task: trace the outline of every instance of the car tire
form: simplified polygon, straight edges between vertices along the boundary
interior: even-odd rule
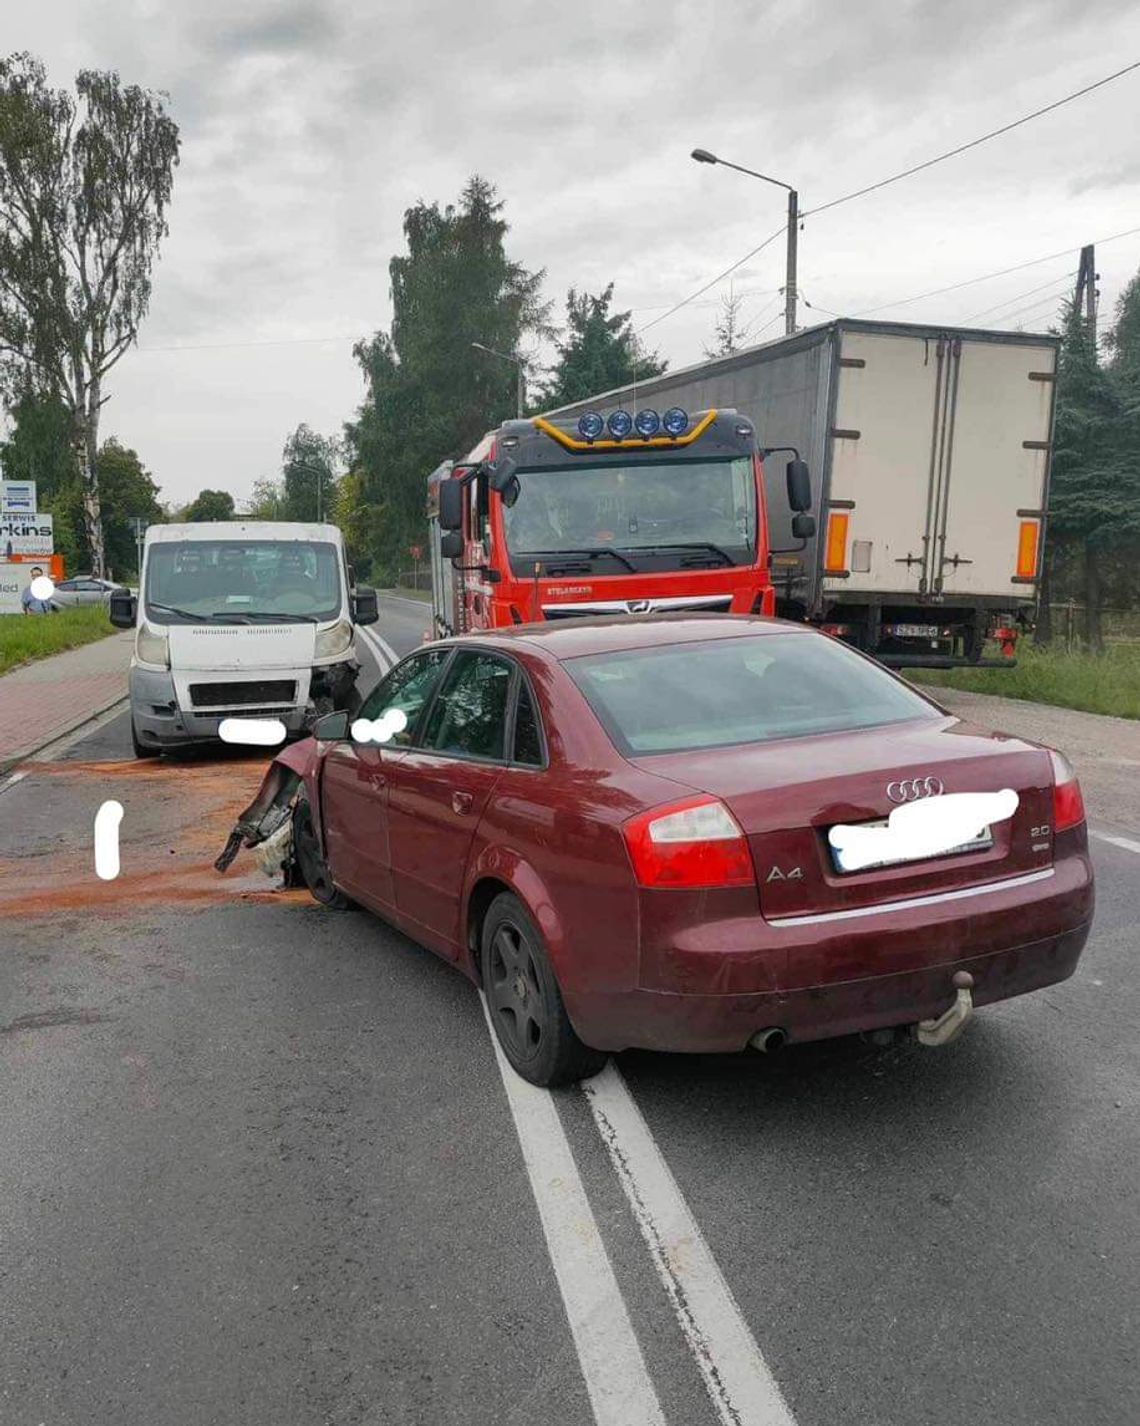
[[[161,748],[142,743],[139,738],[132,718],[131,723],[131,737],[134,756],[138,759],[147,759],[159,757],[161,753]]]
[[[600,1071],[608,1056],[584,1044],[571,1026],[540,930],[522,902],[511,893],[501,893],[491,905],[483,922],[481,941],[481,971],[490,1018],[500,1046],[514,1069],[527,1081],[545,1088],[572,1083]]]
[[[322,905],[335,910],[347,910],[354,904],[335,885],[318,841],[308,798],[302,793],[294,804],[293,815],[293,855],[302,880],[312,897]]]

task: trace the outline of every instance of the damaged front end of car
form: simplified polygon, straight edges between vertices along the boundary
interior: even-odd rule
[[[293,805],[312,766],[317,744],[311,738],[283,750],[269,767],[254,800],[241,812],[214,867],[220,874],[227,871],[242,848],[254,850],[260,867],[270,878],[282,871],[287,886],[299,884],[293,845]]]

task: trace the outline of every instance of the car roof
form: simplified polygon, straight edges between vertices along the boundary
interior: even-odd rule
[[[523,645],[559,661],[581,656],[718,639],[803,632],[814,633],[801,624],[759,616],[680,613],[625,616],[606,616],[552,621],[482,632],[474,636],[482,644],[498,645],[506,651]],[[464,642],[464,636],[459,635],[451,642]]]

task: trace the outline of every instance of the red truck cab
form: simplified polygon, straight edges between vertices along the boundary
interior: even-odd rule
[[[732,410],[709,410],[690,417],[676,407],[661,417],[651,411],[613,413],[607,421],[590,411],[573,423],[536,418],[509,421],[487,435],[463,462],[442,464],[429,478],[434,637],[557,619],[651,612],[773,613],[775,608],[761,452],[752,422]],[[788,466],[788,495],[799,521],[798,538],[810,533],[808,470],[797,457]]]

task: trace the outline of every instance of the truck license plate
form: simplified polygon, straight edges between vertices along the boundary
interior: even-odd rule
[[[937,639],[940,633],[940,628],[936,625],[902,624],[892,625],[892,632],[896,638],[910,638]]]

